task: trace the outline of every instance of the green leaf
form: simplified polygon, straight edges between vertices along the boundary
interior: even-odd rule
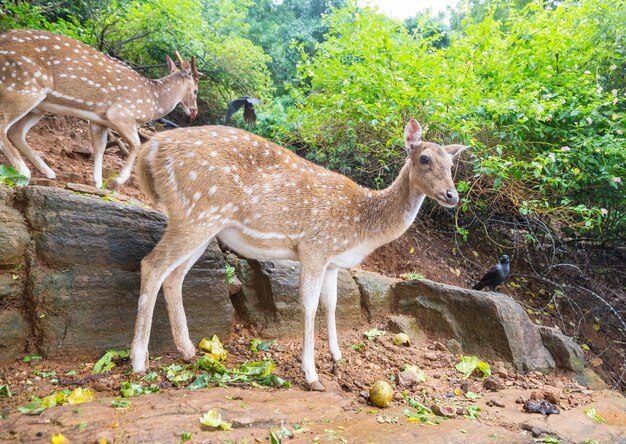
[[[224,348],[219,339],[217,335],[214,335],[211,340],[204,338],[199,342],[199,348],[204,352],[206,356],[213,358],[219,362],[225,361],[228,357],[228,352]]]
[[[11,397],[12,395],[10,388],[8,384],[2,384],[4,385],[0,385],[0,396],[3,397]]]
[[[42,358],[42,356],[37,354],[32,354],[24,357],[22,360],[25,363],[29,363],[32,361],[37,360],[41,360]]]
[[[153,381],[158,378],[158,373],[153,371],[145,375],[142,379],[146,381]]]
[[[29,181],[27,177],[23,175],[16,170],[10,166],[0,165],[0,183],[12,187],[20,187],[28,185]]]
[[[605,423],[607,422],[602,416],[597,413],[595,408],[594,407],[590,407],[584,411],[587,416],[591,418],[594,422],[599,423]]]
[[[372,340],[377,337],[386,335],[386,331],[377,329],[378,328],[373,328],[363,333],[368,340]]]
[[[115,399],[111,401],[111,406],[115,408],[125,409],[130,407],[131,405],[131,401],[122,399]]]
[[[148,387],[143,386],[142,384],[134,383],[127,381],[123,381],[121,387],[121,393],[124,398],[137,396],[145,394],[156,393],[160,391],[159,386],[155,385],[151,385]]]
[[[555,444],[560,442],[560,439],[556,437],[543,437],[539,438],[535,438],[534,437],[533,442],[542,443],[548,443]]]
[[[190,440],[192,437],[193,436],[192,433],[188,432],[184,432],[181,434],[181,438],[183,442]]]
[[[108,350],[94,365],[92,370],[92,374],[100,374],[105,373],[111,370],[116,364],[112,361],[116,359],[126,358],[130,356],[129,351],[124,351]]]
[[[200,419],[200,423],[208,427],[215,428],[222,428],[222,430],[230,430],[232,427],[231,423],[223,421],[221,416],[218,412],[217,408],[213,408],[203,415]]]
[[[465,418],[473,420],[477,418],[478,418],[478,414],[481,410],[481,408],[477,406],[470,406],[466,407],[466,415],[464,415]]]
[[[205,372],[202,373],[196,376],[196,378],[192,383],[187,386],[187,389],[192,390],[196,390],[208,387],[209,381],[209,375]]]
[[[455,368],[464,374],[464,379],[466,379],[477,369],[481,371],[483,375],[483,379],[491,375],[490,366],[486,363],[480,360],[475,356],[462,356],[459,363],[456,364]]]
[[[262,339],[257,338],[253,338],[250,342],[250,350],[253,352],[261,351],[265,351],[269,350],[271,346],[277,343],[278,342],[274,340],[270,342],[261,340]]]

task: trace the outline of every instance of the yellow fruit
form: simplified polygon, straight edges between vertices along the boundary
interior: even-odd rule
[[[390,385],[386,381],[379,380],[374,383],[369,392],[370,401],[371,401],[373,405],[381,408],[385,408],[389,406],[393,396],[393,391]]]
[[[410,346],[410,338],[404,333],[399,333],[394,336],[393,341],[394,345],[399,346]]]

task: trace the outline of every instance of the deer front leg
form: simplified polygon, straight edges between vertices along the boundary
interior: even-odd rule
[[[108,128],[97,124],[91,123],[89,127],[92,139],[93,152],[94,160],[93,181],[95,187],[101,188],[103,183],[102,176],[103,159],[106,147],[108,132]]]
[[[172,330],[173,338],[177,349],[182,355],[184,360],[189,361],[195,356],[196,349],[190,338],[183,304],[182,293],[182,285],[185,277],[190,269],[203,254],[212,238],[208,239],[197,247],[197,248],[189,258],[175,269],[165,280],[163,284],[164,295],[167,305],[168,314]]]
[[[141,142],[138,134],[136,122],[126,114],[119,113],[115,111],[112,111],[106,115],[114,127],[120,135],[129,145],[128,150],[129,152],[123,167],[118,176],[111,180],[110,184],[110,188],[117,189],[127,181],[130,177],[134,163],[136,159]]]
[[[315,368],[314,351],[314,347],[315,339],[314,335],[315,317],[320,296],[324,272],[324,267],[307,267],[305,263],[302,263],[300,282],[300,291],[301,301],[304,312],[304,332],[302,356],[302,368],[305,374],[306,380],[311,390],[318,391],[322,391],[326,389],[321,383]]]
[[[332,373],[339,377],[339,363],[342,357],[338,343],[336,327],[336,321],[335,317],[337,300],[337,284],[338,268],[329,266],[325,272],[324,277],[321,295],[321,301],[326,311],[327,321],[328,343],[330,352],[333,359]]]
[[[31,128],[44,117],[45,113],[35,108],[26,115],[12,125],[7,132],[7,137],[20,152],[24,155],[49,179],[55,179],[56,175],[54,172],[43,160],[28,144],[26,140],[26,135]]]

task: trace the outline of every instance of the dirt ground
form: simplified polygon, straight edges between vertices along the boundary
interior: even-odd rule
[[[331,365],[323,331],[317,338],[317,361],[321,378],[327,389],[325,393],[308,392],[299,366],[300,338],[284,338],[265,351],[252,352],[249,346],[252,335],[243,329],[223,344],[230,354],[225,364],[229,368],[246,361],[258,361],[270,357],[276,364],[275,373],[292,383],[292,387],[279,389],[238,385],[234,387],[187,390],[188,381],[177,386],[169,381],[163,368],[178,361],[175,354],[152,356],[150,371],[157,371],[158,377],[150,383],[160,386],[160,393],[127,398],[132,404],[126,409],[112,408],[111,401],[119,396],[123,380],[146,384],[141,375],[131,374],[128,359],[118,361],[118,365],[103,375],[90,375],[96,357],[89,362],[73,356],[63,360],[45,360],[28,363],[19,361],[0,369],[0,385],[8,383],[14,395],[9,398],[1,398],[3,419],[0,423],[0,442],[49,442],[53,434],[61,433],[71,442],[146,442],[182,442],[182,433],[192,433],[191,442],[267,442],[271,431],[278,435],[283,430],[283,442],[310,442],[329,441],[352,442],[532,442],[535,437],[558,438],[566,442],[581,442],[588,438],[604,443],[626,441],[626,400],[615,392],[586,390],[567,375],[531,373],[523,376],[507,370],[499,363],[490,362],[496,385],[487,389],[479,376],[464,377],[454,366],[460,359],[446,350],[442,343],[430,341],[405,347],[393,345],[392,333],[369,340],[363,333],[374,325],[339,334],[344,357],[338,377],[329,372]],[[16,407],[28,404],[32,394],[43,397],[63,388],[73,389],[77,387],[90,388],[95,394],[95,401],[82,404],[51,407],[36,417],[17,413]],[[436,425],[410,421],[405,412],[416,412],[407,402],[403,394],[427,406],[451,406],[456,414]],[[556,394],[561,414],[546,416],[523,412],[521,403],[541,393]],[[391,407],[381,409],[371,406],[367,391],[376,380],[388,381],[395,389]],[[231,431],[213,430],[200,424],[200,416],[216,407],[224,420],[233,423]],[[399,373],[406,364],[414,365],[425,374],[425,381],[406,386],[400,386]],[[591,407],[607,422],[598,425],[584,412]],[[469,405],[480,407],[476,420],[467,418]]]
[[[241,328],[232,338],[222,338],[230,356],[226,364],[228,368],[248,360],[273,359],[276,365],[275,373],[292,383],[292,388],[270,389],[241,386],[190,391],[184,383],[177,388],[160,369],[179,360],[175,353],[152,356],[152,369],[157,370],[160,393],[130,398],[132,405],[125,409],[112,408],[110,401],[119,396],[122,381],[142,382],[141,376],[132,374],[127,359],[102,376],[91,376],[91,368],[99,356],[69,356],[63,360],[44,360],[27,363],[18,361],[0,367],[0,388],[6,383],[14,396],[0,398],[0,441],[50,442],[52,434],[62,433],[70,442],[166,442],[181,442],[183,433],[192,433],[191,442],[269,442],[270,430],[279,434],[282,426],[294,435],[291,439],[284,432],[283,441],[302,442],[337,441],[346,442],[531,442],[538,437],[547,439],[558,437],[564,442],[582,442],[586,438],[600,442],[626,442],[626,406],[624,398],[615,392],[603,391],[592,392],[564,374],[545,375],[533,373],[521,376],[490,361],[499,381],[497,392],[486,389],[478,376],[465,379],[455,368],[460,356],[449,353],[441,343],[431,341],[404,348],[392,345],[390,334],[369,341],[362,333],[375,326],[384,327],[385,319],[355,331],[341,332],[339,337],[344,357],[339,378],[330,373],[331,363],[322,331],[317,336],[317,365],[328,392],[314,393],[308,391],[299,365],[300,337],[284,338],[265,352],[252,353],[248,347],[253,334]],[[374,252],[363,264],[362,268],[395,276],[414,270],[435,281],[469,287],[496,258],[477,246],[467,251],[475,263],[471,270],[451,237],[440,232],[427,215],[423,215],[404,237]],[[31,145],[41,150],[48,164],[57,174],[57,181],[48,180],[33,169],[33,184],[63,187],[68,182],[91,184],[92,163],[88,128],[85,122],[52,116],[42,120],[29,135]],[[52,407],[36,417],[17,413],[16,408],[27,404],[32,395],[47,396],[60,389],[89,388],[95,392],[96,401],[84,404]],[[413,412],[402,392],[427,406],[435,404],[458,408],[459,415],[435,425],[409,421],[404,411]],[[545,416],[523,412],[520,402],[545,392],[557,393],[560,415]],[[388,409],[378,409],[368,404],[367,391],[375,380],[385,380],[394,386],[394,400]],[[215,431],[200,425],[199,416],[215,406],[234,427],[229,431]],[[427,380],[408,387],[399,386],[399,372],[407,365],[414,365],[425,374]],[[124,157],[117,147],[112,147],[104,157],[104,177],[121,169]],[[118,191],[141,202],[147,202],[132,179]],[[584,411],[592,407],[605,419],[606,423],[596,424]],[[476,419],[467,419],[467,406],[481,407]],[[516,286],[502,286],[503,293],[515,295]],[[535,313],[537,319],[549,323],[551,315]],[[470,400],[465,394],[468,390],[479,396]],[[0,164],[8,162],[0,153]]]

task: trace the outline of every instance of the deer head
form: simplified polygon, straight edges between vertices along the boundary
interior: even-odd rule
[[[170,74],[180,73],[185,80],[185,90],[182,98],[180,102],[186,115],[190,116],[191,121],[195,120],[197,113],[197,101],[198,85],[201,74],[197,69],[196,64],[195,57],[191,57],[191,63],[185,60],[183,60],[177,50],[175,53],[180,65],[180,71],[169,56],[169,54],[166,58]]]
[[[416,120],[410,119],[405,129],[404,139],[406,148],[411,161],[410,180],[411,185],[429,197],[435,199],[441,205],[445,207],[453,207],[459,202],[459,197],[452,179],[451,170],[453,163],[453,158],[469,147],[457,144],[442,146],[421,140],[422,128]]]

